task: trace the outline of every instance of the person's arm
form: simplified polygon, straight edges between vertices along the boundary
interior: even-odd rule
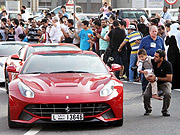
[[[127,42],[123,41],[121,45],[119,46],[118,50],[120,53],[123,47]]]
[[[69,38],[69,34],[65,32],[63,28],[61,28],[61,32],[62,31],[64,36],[67,38]]]
[[[172,81],[172,74],[166,74],[166,77],[157,77],[158,81],[173,82]]]
[[[29,25],[30,24],[26,23],[27,29],[26,27],[25,33],[28,37],[29,33],[29,31],[28,33],[29,29],[28,27]]]
[[[139,72],[143,71],[142,70],[143,65],[141,61],[139,61],[137,67],[138,65],[137,71]]]
[[[109,42],[109,38],[106,38],[106,39],[102,37],[98,32],[96,35],[99,39],[100,38],[105,41]]]
[[[73,15],[77,21],[82,22],[76,15],[74,12]]]

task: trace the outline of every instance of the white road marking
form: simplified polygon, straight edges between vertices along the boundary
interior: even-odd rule
[[[0,91],[5,91],[5,92],[7,91],[3,88],[0,88]]]
[[[36,125],[32,127],[29,131],[24,134],[25,135],[34,135],[38,133],[39,131],[40,133],[40,130],[44,127],[41,125]]]
[[[174,89],[172,90],[179,91],[180,93],[180,89]]]

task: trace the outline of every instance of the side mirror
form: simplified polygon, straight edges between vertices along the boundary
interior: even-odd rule
[[[6,70],[9,72],[18,73],[20,72],[15,70],[17,69],[13,66],[11,65],[9,66],[7,66]]]
[[[11,59],[16,60],[20,60],[18,54],[15,54],[11,56]]]
[[[112,63],[110,72],[113,72],[121,70],[121,66],[118,64],[113,64]]]

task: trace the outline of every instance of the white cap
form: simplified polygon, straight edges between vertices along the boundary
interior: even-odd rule
[[[129,29],[136,30],[136,29],[135,25],[130,25],[126,28]]]

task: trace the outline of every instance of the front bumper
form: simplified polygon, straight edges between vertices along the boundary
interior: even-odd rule
[[[54,96],[52,99],[52,96],[48,97],[43,97],[39,95],[34,99],[28,99],[24,97],[19,93],[16,91],[10,91],[9,95],[10,113],[11,117],[11,121],[22,123],[32,124],[37,123],[54,123],[75,122],[107,122],[116,121],[122,119],[123,113],[123,90],[119,90],[120,92],[112,95],[108,97],[101,97],[97,98],[96,96],[91,95],[87,95],[75,97],[71,96],[71,100],[60,100],[65,96],[61,95]],[[89,115],[85,112],[89,110],[84,110],[84,120],[82,121],[51,121],[51,114],[60,114],[65,113],[67,112],[57,111],[52,111],[54,110],[52,106],[57,105],[71,106],[82,105],[86,107],[89,105],[90,111],[97,108],[99,104],[102,104],[106,106],[105,108],[96,113],[93,112]],[[68,112],[69,113],[78,113],[81,111],[77,110],[76,111]],[[33,107],[33,106],[40,110],[34,110],[29,109]],[[44,112],[43,109],[48,109],[47,113],[51,113],[48,116],[45,110]],[[65,108],[61,109],[65,111]],[[40,114],[39,114],[35,112],[40,112]],[[73,100],[74,99],[79,99],[77,100]],[[38,107],[36,106],[41,106],[42,107]],[[72,108],[69,109],[73,110]],[[47,106],[47,108],[44,107]],[[57,106],[56,109],[54,109],[57,110]],[[93,110],[96,111],[98,110]]]

